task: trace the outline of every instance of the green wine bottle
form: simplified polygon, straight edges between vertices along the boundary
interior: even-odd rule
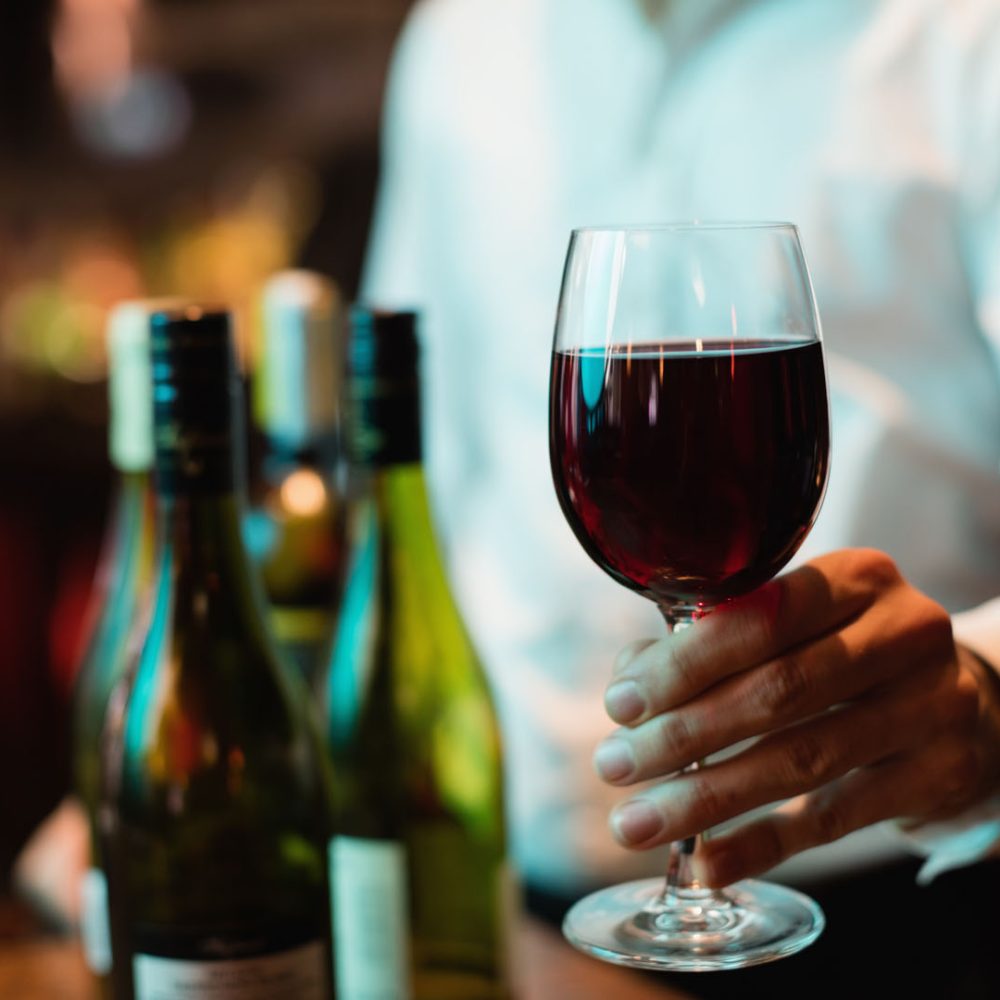
[[[345,378],[345,431],[354,476],[365,483],[352,493],[349,517],[350,559],[335,643],[319,692],[328,755],[335,776],[334,828],[329,847],[338,996],[343,1000],[475,1000],[510,996],[505,943],[510,897],[506,860],[501,750],[497,722],[486,679],[453,601],[435,540],[422,468],[415,315],[353,310]]]
[[[105,978],[111,967],[106,882],[100,858],[96,824],[99,795],[99,766],[101,731],[112,690],[124,673],[129,638],[152,581],[154,542],[154,497],[151,478],[153,450],[149,317],[153,302],[129,301],[118,304],[109,315],[107,334],[109,366],[109,458],[118,475],[117,495],[100,558],[89,617],[87,645],[76,676],[73,698],[73,765],[75,792],[85,812],[90,833],[90,866],[82,885],[81,927],[86,961],[93,974]]]
[[[341,466],[338,434],[343,318],[343,306],[335,284],[315,272],[297,270],[277,273],[266,283],[262,298],[262,339],[260,361],[254,372],[254,412],[263,439],[260,469],[254,483],[245,528],[247,543],[261,572],[269,602],[269,621],[277,642],[311,682],[331,636],[343,573],[345,520],[339,480]]]
[[[328,910],[325,838],[329,810],[314,727],[309,724],[301,684],[276,653],[266,625],[262,589],[242,541],[238,387],[228,313],[190,308],[151,315],[158,550],[150,624],[125,698],[114,697],[103,751],[101,828],[108,868],[115,997],[140,1000],[255,1000],[279,996],[316,1000],[329,995]]]

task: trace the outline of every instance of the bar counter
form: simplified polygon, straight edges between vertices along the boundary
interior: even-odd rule
[[[690,994],[658,986],[646,976],[588,958],[570,947],[553,928],[526,915],[518,921],[514,954],[515,983],[517,1000],[638,1000],[690,1000]],[[4,1000],[96,1000],[96,994],[84,965],[81,949],[76,939],[33,933],[21,933],[15,938],[0,941],[0,997]]]

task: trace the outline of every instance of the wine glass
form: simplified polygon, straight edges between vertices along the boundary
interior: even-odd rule
[[[788,223],[752,222],[585,228],[571,234],[556,322],[550,385],[550,456],[556,491],[567,520],[587,553],[617,581],[658,603],[670,632],[686,628],[724,601],[755,589],[773,576],[794,554],[816,518],[828,473],[829,419],[819,317],[796,227]],[[646,968],[703,971],[752,965],[794,953],[818,938],[825,920],[815,902],[792,889],[753,879],[714,891],[695,881],[690,863],[700,837],[672,845],[666,878],[642,880],[600,890],[575,904],[564,919],[563,932],[576,948],[613,963]]]

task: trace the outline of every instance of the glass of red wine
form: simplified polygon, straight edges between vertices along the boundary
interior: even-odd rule
[[[794,554],[815,520],[825,490],[829,456],[829,418],[820,324],[808,271],[794,224],[754,222],[575,229],[570,239],[556,323],[550,383],[550,456],[556,491],[565,516],[585,551],[614,579],[658,604],[670,632],[689,627],[719,604],[766,583]],[[753,965],[794,953],[816,940],[824,926],[823,912],[810,898],[783,886],[752,879],[715,891],[694,879],[691,862],[701,837],[672,845],[667,875],[603,889],[576,903],[564,919],[563,932],[574,946],[607,962],[644,968],[703,971]]]

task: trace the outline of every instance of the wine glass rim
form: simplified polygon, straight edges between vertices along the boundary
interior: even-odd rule
[[[666,232],[683,232],[737,230],[786,230],[797,234],[798,228],[796,224],[785,220],[701,220],[695,219],[644,223],[598,224],[575,227],[571,230],[573,234],[592,234],[613,233],[632,234]]]

